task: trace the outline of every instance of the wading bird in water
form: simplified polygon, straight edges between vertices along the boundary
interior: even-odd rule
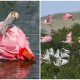
[[[0,59],[16,60],[20,59],[21,60],[28,60],[35,61],[35,56],[32,52],[29,46],[28,36],[27,38],[26,36],[21,29],[13,24],[12,24],[15,19],[18,19],[19,15],[18,13],[13,11],[13,12],[10,13],[5,20],[0,23]]]

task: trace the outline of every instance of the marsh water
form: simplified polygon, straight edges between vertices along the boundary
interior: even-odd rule
[[[28,2],[30,1],[23,2],[21,1],[16,2],[18,1],[14,2],[15,1],[11,2],[9,1],[7,2],[3,1],[5,2],[0,2],[0,21],[3,21],[6,17],[11,11],[15,11],[19,12],[20,15],[19,19],[14,22],[15,25],[20,27],[26,35],[28,38],[29,36],[30,47],[35,55],[36,55],[36,61],[35,63],[20,61],[8,61],[0,60],[0,79],[6,78],[7,79],[29,79],[27,78],[32,79],[38,79],[39,77],[39,12],[38,8],[39,10],[39,4],[37,0],[37,2],[35,1],[31,2],[33,1]]]

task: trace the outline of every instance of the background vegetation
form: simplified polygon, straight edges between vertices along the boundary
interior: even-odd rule
[[[78,43],[78,37],[80,37],[80,24],[76,23],[75,23],[71,26],[69,27],[71,28],[63,27],[62,29],[58,29],[58,31],[54,31],[53,29],[52,34],[52,42],[48,43],[42,43],[41,46],[41,53],[44,54],[47,48],[48,49],[52,47],[56,52],[57,49],[66,48],[64,49],[69,49],[70,51],[70,57],[68,59],[69,61],[70,62],[65,65],[58,67],[56,67],[53,63],[49,64],[43,63],[41,65],[41,75],[42,79],[46,79],[44,78],[49,79],[55,78],[60,79],[80,79],[80,43]],[[72,31],[73,44],[72,45],[63,43],[60,41],[66,40],[66,35],[70,32]],[[42,37],[43,36],[46,34],[42,33]]]

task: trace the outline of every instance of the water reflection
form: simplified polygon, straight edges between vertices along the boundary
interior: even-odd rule
[[[4,79],[22,79],[27,78],[30,74],[31,68],[33,64],[34,63],[29,62],[17,61],[12,62],[14,61],[0,61],[0,78],[2,79],[6,78]]]

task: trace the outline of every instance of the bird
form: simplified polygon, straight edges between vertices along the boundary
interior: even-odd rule
[[[74,20],[73,15],[68,13],[66,13],[65,15],[64,13],[63,20]]]
[[[80,43],[80,37],[76,38],[78,39],[78,43]]]
[[[32,51],[31,50],[29,45],[30,45],[28,40],[30,39],[27,37],[26,36],[22,30],[17,26],[13,24],[13,21],[17,19],[18,19],[19,15],[19,13],[14,11],[13,11],[11,12],[10,12],[6,19],[0,23],[0,56],[4,57],[3,58],[3,59],[14,60],[27,60],[27,59],[31,61],[35,61],[36,59],[36,58]]]
[[[65,59],[61,59],[61,65],[64,65],[68,63],[69,61]]]
[[[65,59],[61,59],[61,57],[57,57],[59,58],[56,58],[56,62],[54,62],[54,65],[60,67],[62,65],[64,65],[68,63],[69,61]]]
[[[63,53],[60,52],[58,48],[54,56],[56,58],[56,62],[53,61],[54,65],[60,67],[62,65],[64,65],[68,63],[69,61],[65,59],[61,59],[69,55],[66,54],[62,55]],[[60,53],[61,53],[61,54],[60,55]]]
[[[19,15],[16,11],[14,15],[14,12],[11,12],[3,22],[1,25],[0,30],[1,28],[0,33],[2,35],[6,35],[6,33],[7,29],[8,29],[15,19],[18,19]],[[15,17],[14,18],[14,16],[15,16]]]
[[[69,44],[70,44],[74,43],[72,41],[72,32],[71,32],[69,33],[68,33],[66,37],[66,41],[61,41],[61,42]]]
[[[62,48],[65,52],[69,54],[70,52],[71,51],[64,48]]]
[[[43,22],[40,23],[47,25],[51,25],[52,19],[51,15],[48,15],[47,19],[44,19]]]
[[[52,36],[51,35],[47,35],[43,37],[41,37],[41,43],[45,43],[53,41],[52,40]]]
[[[70,57],[69,53],[70,55],[70,51],[64,48],[61,48],[65,51],[61,52],[60,53],[61,58]]]
[[[60,67],[60,63],[61,65],[60,60],[59,58],[56,58],[56,62],[53,61],[54,65]]]
[[[40,58],[39,60],[41,65],[43,62],[42,60],[44,55],[43,56],[41,53]]]
[[[58,48],[56,52],[54,55],[55,58],[59,58],[60,56],[60,52]]]
[[[60,53],[61,58],[70,57],[70,55],[65,52],[60,52],[61,54]]]
[[[49,50],[49,54],[50,56],[54,56],[54,52],[53,48],[50,48]]]
[[[47,48],[46,53],[46,55],[45,53],[42,59],[46,61],[43,62],[48,61],[46,62],[50,63],[50,58],[49,53]]]

